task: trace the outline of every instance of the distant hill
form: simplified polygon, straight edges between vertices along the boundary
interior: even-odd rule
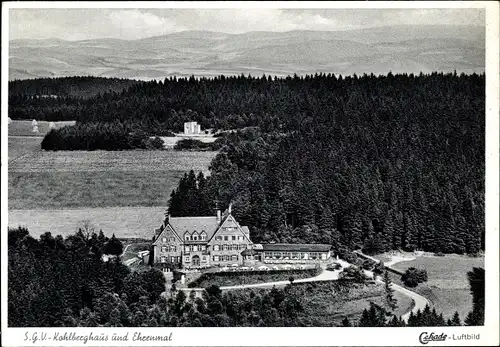
[[[87,75],[136,79],[162,79],[169,76],[210,76],[224,74],[282,75],[330,72],[338,74],[404,72],[412,73],[436,71],[483,72],[485,63],[485,27],[465,26],[428,25],[424,26],[398,26],[339,31],[250,32],[241,34],[232,34],[204,31],[188,31],[130,41],[109,38],[77,41],[66,41],[58,39],[32,40],[26,39],[9,41],[9,79]]]
[[[17,95],[30,95],[44,97],[62,97],[69,96],[87,98],[110,91],[119,92],[139,82],[138,81],[125,79],[111,78],[104,78],[85,76],[80,77],[39,78],[35,79],[15,80],[9,82],[9,97]]]

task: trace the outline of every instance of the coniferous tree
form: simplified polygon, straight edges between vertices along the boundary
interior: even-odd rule
[[[397,300],[394,296],[394,290],[391,285],[392,285],[392,282],[390,278],[387,269],[384,273],[383,281],[384,281],[385,294],[385,298],[386,304],[389,309],[393,311],[397,308]]]

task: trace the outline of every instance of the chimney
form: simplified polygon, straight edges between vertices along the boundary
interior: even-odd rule
[[[220,223],[221,221],[221,212],[218,208],[216,211],[217,215],[217,223]]]
[[[170,218],[170,212],[169,214],[167,210],[165,213],[165,218],[164,223],[165,227],[169,222]]]
[[[231,215],[232,203],[229,203],[228,212],[229,215]]]

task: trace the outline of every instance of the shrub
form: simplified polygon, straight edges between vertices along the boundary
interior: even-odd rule
[[[366,270],[372,270],[377,263],[374,261],[370,259],[365,259],[362,264],[362,268]]]
[[[378,262],[380,263],[376,263],[373,269],[373,273],[376,275],[380,275],[384,273],[385,271],[385,267],[382,262]]]
[[[424,269],[420,270],[413,267],[409,267],[402,276],[401,279],[406,286],[411,287],[415,287],[420,283],[426,282],[428,278],[427,275],[427,271]]]
[[[360,283],[365,282],[367,279],[366,275],[365,275],[363,270],[355,266],[350,266],[342,271],[339,275],[339,278],[343,280],[347,280]]]
[[[111,239],[108,240],[104,246],[103,252],[106,254],[114,255],[118,256],[122,254],[123,250],[123,245],[121,241],[116,238],[114,234],[113,234]]]

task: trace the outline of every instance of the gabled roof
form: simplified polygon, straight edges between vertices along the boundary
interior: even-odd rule
[[[250,242],[252,242],[250,238],[248,233],[247,232],[246,234],[243,228],[249,229],[245,226],[246,227],[241,227],[234,217],[230,214],[228,214],[221,220],[223,220],[221,224],[215,231],[222,230],[222,227],[231,227],[236,228],[241,231],[241,232],[246,239]],[[212,241],[213,238],[217,232],[215,232],[215,233],[211,235],[212,236],[208,238],[209,242]]]
[[[209,216],[207,217],[170,217],[169,223],[181,239],[184,239],[184,235],[186,231],[192,234],[195,230],[199,235],[203,231],[205,231],[207,235],[207,241],[211,238],[219,226],[216,216]]]
[[[262,251],[278,251],[299,252],[327,252],[332,249],[332,245],[326,244],[297,244],[275,243],[271,243],[267,244],[262,244]]]
[[[174,235],[178,238],[179,241],[183,241],[171,226],[167,224],[166,226],[161,225],[163,226],[161,228],[155,229],[155,236],[153,240],[153,244],[156,244],[158,240],[162,237],[164,233],[169,231],[172,230]]]

